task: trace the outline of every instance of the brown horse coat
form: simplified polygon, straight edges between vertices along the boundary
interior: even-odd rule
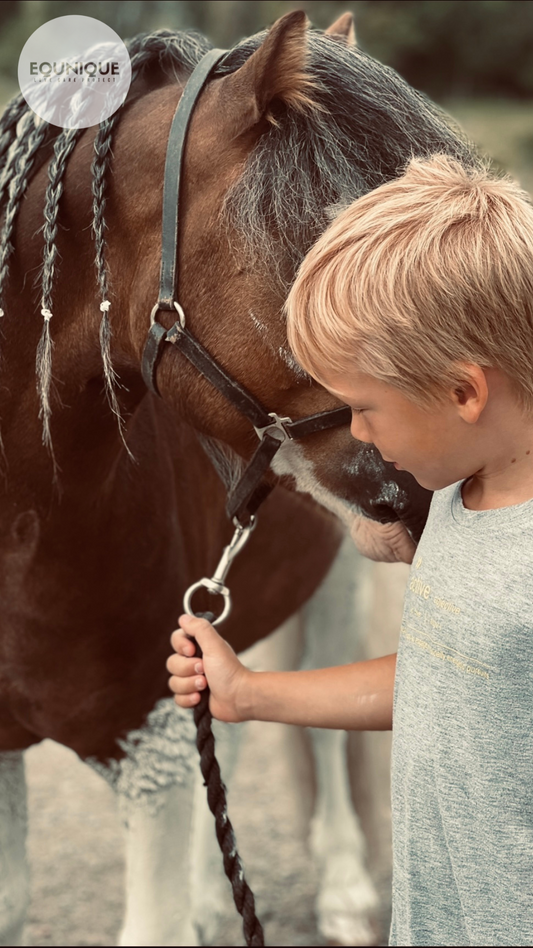
[[[107,263],[111,277],[112,357],[121,384],[116,393],[127,428],[128,457],[103,391],[99,338],[100,316],[93,269],[91,169],[95,131],[84,132],[69,159],[60,208],[51,330],[54,343],[51,434],[59,476],[44,446],[35,381],[35,353],[43,324],[36,310],[49,146],[44,145],[17,220],[14,252],[4,303],[0,403],[4,466],[0,512],[0,749],[20,749],[47,736],[99,759],[120,755],[115,739],[140,725],[158,698],[167,694],[165,660],[186,586],[212,570],[232,530],[224,515],[224,490],[198,441],[196,432],[222,440],[239,456],[249,459],[257,441],[249,423],[178,354],[165,351],[158,373],[161,400],[146,392],[140,373],[140,360],[158,284],[163,167],[170,123],[183,86],[163,76],[134,84],[113,143],[113,172],[107,190]],[[285,357],[286,335],[282,318],[283,293],[277,280],[266,281],[238,250],[244,236],[221,226],[221,211],[229,188],[239,178],[246,160],[275,119],[272,107],[312,111],[316,84],[306,69],[306,18],[296,12],[281,19],[240,69],[210,82],[194,114],[186,151],[180,262],[180,300],[192,330],[223,366],[273,411],[296,419],[337,405],[327,392],[298,373]],[[278,486],[261,512],[259,527],[230,575],[235,609],[223,632],[236,649],[244,648],[277,627],[309,597],[330,566],[343,533],[336,519],[309,499],[285,488]],[[351,519],[359,509],[380,519],[402,519],[419,533],[427,508],[427,498],[406,475],[394,475],[368,447],[355,443],[344,428],[313,436],[300,446],[288,445],[280,468],[332,506],[344,507]],[[267,336],[257,334],[257,323],[267,327]]]

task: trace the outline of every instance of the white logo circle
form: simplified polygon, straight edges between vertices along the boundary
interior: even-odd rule
[[[30,36],[21,53],[18,66],[18,80],[23,95],[30,108],[48,123],[68,129],[86,128],[98,124],[111,116],[124,102],[131,83],[131,63],[127,49],[117,33],[104,23],[94,18],[80,15],[69,15],[56,18],[42,25]]]

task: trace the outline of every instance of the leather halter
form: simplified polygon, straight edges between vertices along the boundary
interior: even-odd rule
[[[330,428],[349,423],[351,415],[350,408],[343,407],[311,415],[296,421],[268,412],[255,396],[229,375],[187,328],[185,315],[178,301],[179,203],[184,150],[190,118],[197,100],[211,72],[227,52],[214,48],[205,55],[195,68],[186,85],[173,119],[167,146],[163,195],[162,246],[159,298],[151,313],[151,323],[142,358],[142,374],[147,387],[159,396],[156,377],[157,367],[167,342],[176,347],[207,380],[250,420],[259,438],[259,444],[241,479],[228,499],[227,515],[247,523],[272,489],[263,478],[279,448],[288,439],[299,439]],[[160,311],[176,313],[178,318],[168,331],[156,320]]]

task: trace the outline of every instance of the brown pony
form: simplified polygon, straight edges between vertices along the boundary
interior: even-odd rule
[[[16,798],[22,799],[19,752],[48,736],[107,769],[118,786],[138,748],[155,719],[148,716],[167,693],[165,660],[186,587],[212,571],[232,531],[224,512],[226,486],[257,443],[251,426],[180,354],[165,351],[158,370],[159,399],[146,391],[139,367],[157,291],[160,258],[163,167],[170,124],[188,74],[210,45],[200,35],[160,32],[131,43],[134,80],[127,102],[107,129],[74,134],[40,126],[16,99],[0,125],[4,216],[0,264],[3,315],[0,405],[3,469],[0,515],[1,602],[0,657],[0,746]],[[469,150],[441,114],[392,72],[348,45],[349,21],[344,17],[328,34],[308,33],[304,15],[296,11],[279,20],[270,31],[239,44],[217,69],[195,109],[186,148],[179,267],[182,305],[190,328],[224,368],[277,414],[295,419],[336,406],[335,399],[301,372],[288,350],[281,308],[297,265],[339,206],[400,172],[411,155],[445,150],[469,162]],[[407,528],[417,539],[427,514],[428,497],[408,475],[395,472],[373,449],[353,441],[346,426],[282,446],[270,477],[281,479],[259,515],[259,526],[231,573],[234,608],[223,633],[238,651],[274,630],[312,595],[333,562],[343,534],[335,513],[351,524],[362,515],[380,522],[368,534],[365,550],[384,559]],[[21,869],[2,943],[16,944],[25,901]],[[167,935],[133,933],[130,927],[125,944],[153,944]],[[178,714],[175,735],[190,743],[190,723]],[[190,924],[177,936],[160,944],[193,944]],[[146,789],[159,792],[176,780],[161,773]],[[12,853],[23,851],[23,818],[12,842]]]

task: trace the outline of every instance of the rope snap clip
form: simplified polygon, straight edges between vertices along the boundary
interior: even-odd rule
[[[234,559],[246,544],[256,525],[256,518],[252,516],[246,525],[241,524],[235,517],[233,521],[236,529],[230,542],[224,549],[220,560],[211,578],[204,577],[189,587],[184,596],[184,609],[187,614],[192,616],[196,615],[192,607],[192,599],[196,591],[201,588],[205,588],[212,595],[221,595],[224,599],[223,611],[211,622],[215,626],[220,624],[229,616],[232,607],[230,590],[225,584],[225,579]]]

